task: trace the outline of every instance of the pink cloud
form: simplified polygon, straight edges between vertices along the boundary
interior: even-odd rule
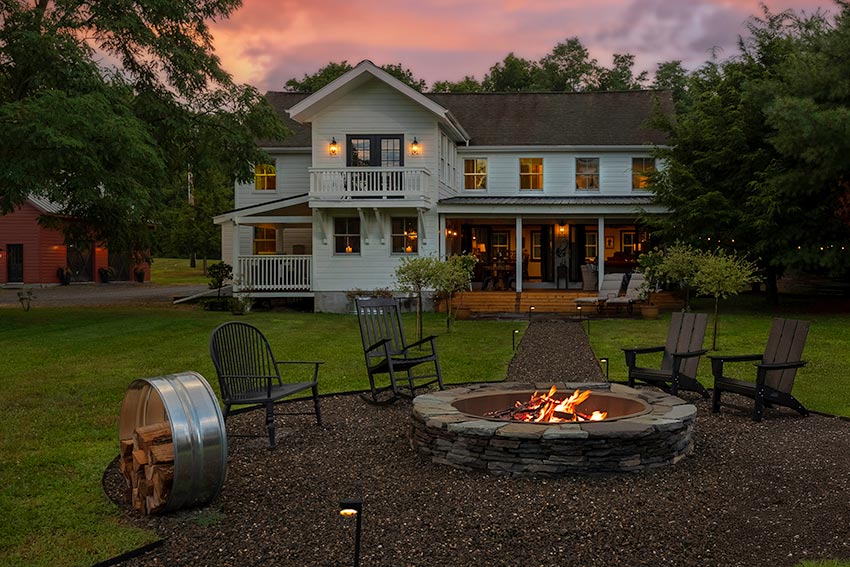
[[[760,14],[759,0],[596,0],[590,7],[585,0],[468,0],[462,3],[449,0],[420,0],[414,3],[377,4],[353,1],[244,0],[244,6],[229,19],[213,25],[215,44],[224,66],[237,81],[249,83],[263,90],[280,90],[287,79],[313,72],[330,61],[348,60],[352,65],[365,58],[379,64],[400,62],[429,83],[439,80],[457,80],[468,74],[482,78],[491,66],[510,52],[525,58],[538,59],[566,38],[577,36],[600,63],[609,64],[612,53],[633,53],[640,69],[652,70],[657,63],[679,58],[692,68],[707,59],[710,48],[721,47],[721,57],[731,55],[748,16]],[[766,3],[774,11],[792,8],[810,13],[819,8],[834,11],[832,0],[770,0]]]

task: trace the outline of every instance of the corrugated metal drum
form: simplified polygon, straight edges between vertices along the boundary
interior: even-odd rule
[[[227,461],[227,445],[225,423],[216,397],[211,387],[201,374],[193,371],[187,372],[159,377],[138,379],[132,382],[125,395],[122,405],[119,423],[119,436],[121,440],[132,439],[136,427],[161,423],[167,420],[171,429],[174,448],[174,477],[171,491],[163,512],[206,504],[218,494],[225,480]]]

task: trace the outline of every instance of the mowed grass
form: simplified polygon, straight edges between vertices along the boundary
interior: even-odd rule
[[[745,296],[721,302],[718,324],[717,351],[710,351],[708,355],[723,355],[763,353],[774,317],[802,319],[810,321],[811,325],[803,356],[809,364],[797,372],[793,393],[807,408],[826,413],[850,416],[850,320],[850,313],[829,312],[828,307],[814,311],[806,311],[806,305],[787,297],[779,307],[768,307],[762,298]],[[627,369],[621,348],[661,345],[665,343],[671,313],[663,313],[658,320],[624,319],[603,319],[590,321],[590,341],[596,356],[610,358],[610,380],[627,380]],[[734,377],[755,381],[755,369],[752,363],[746,362],[725,366]],[[700,360],[698,380],[709,389],[713,384],[710,361],[704,358]],[[693,311],[711,313],[714,305],[710,300],[700,299],[693,303]],[[660,363],[660,355],[639,355],[638,363],[642,366]],[[712,317],[710,316],[703,348],[712,348]]]
[[[118,510],[103,494],[100,477],[117,452],[117,424],[124,393],[133,379],[196,369],[219,391],[208,352],[208,339],[212,328],[233,316],[186,307],[161,309],[83,308],[18,310],[0,309],[0,343],[3,347],[2,395],[0,399],[0,470],[0,566],[53,566],[90,565],[155,540],[155,534],[124,525]],[[250,314],[241,319],[261,327],[279,358],[325,360],[319,376],[322,393],[368,389],[356,316],[344,315],[271,312]],[[524,330],[524,323],[458,321],[447,335],[443,315],[426,314],[425,334],[436,334],[446,382],[503,380],[512,355],[511,336],[514,329]],[[415,336],[413,315],[405,315],[406,333],[411,340]]]
[[[151,282],[155,284],[171,285],[172,284],[209,284],[209,277],[203,273],[203,259],[197,259],[195,268],[190,267],[190,260],[186,258],[154,258],[151,264]],[[213,263],[220,260],[208,260],[208,266]]]

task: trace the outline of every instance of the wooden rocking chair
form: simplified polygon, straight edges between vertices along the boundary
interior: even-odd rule
[[[680,389],[698,392],[708,399],[708,392],[696,379],[700,356],[709,352],[702,345],[707,324],[707,313],[685,313],[677,312],[672,314],[666,345],[654,347],[624,349],[628,371],[628,385],[634,388],[635,381],[638,380],[655,385],[675,396]],[[637,367],[637,354],[664,352],[660,369]]]
[[[373,299],[355,299],[372,399],[375,403],[393,401],[402,395],[413,397],[416,390],[436,383],[440,390],[444,389],[439,361],[433,335],[409,344],[405,341],[398,302],[394,299],[375,298]],[[388,374],[390,382],[388,386],[378,387],[374,377],[379,374]],[[422,365],[433,365],[433,371],[417,374],[413,370]],[[391,390],[392,396],[389,400],[379,400],[379,393]],[[406,388],[408,392],[403,392],[401,388]],[[399,381],[407,383],[400,385]]]
[[[729,356],[710,356],[714,378],[714,386],[712,411],[717,414],[720,410],[721,393],[725,391],[740,394],[754,399],[753,421],[761,421],[763,406],[778,405],[785,406],[795,410],[804,416],[809,415],[808,411],[791,393],[798,368],[804,367],[808,363],[801,358],[809,328],[809,322],[802,320],[774,319],[764,354]],[[724,363],[756,361],[757,374],[755,383],[734,379],[724,376]]]

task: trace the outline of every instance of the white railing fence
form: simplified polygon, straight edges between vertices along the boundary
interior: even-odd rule
[[[252,256],[239,256],[238,261],[238,270],[234,277],[236,281],[233,291],[308,291],[312,289],[312,257],[308,255],[254,255]]]
[[[311,193],[317,197],[329,197],[345,199],[352,198],[397,198],[422,196],[427,190],[427,185],[430,172],[426,169],[411,169],[400,167],[365,167],[357,168],[311,169]]]

